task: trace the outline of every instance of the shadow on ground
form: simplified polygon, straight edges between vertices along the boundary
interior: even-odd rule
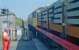
[[[37,49],[33,41],[34,40],[24,40],[23,38],[25,34],[22,34],[22,36],[18,42],[16,49],[17,50],[37,50]]]

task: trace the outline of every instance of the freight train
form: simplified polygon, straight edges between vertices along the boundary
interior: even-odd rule
[[[57,1],[53,4],[49,6],[39,8],[30,14],[28,20],[28,26],[31,33],[33,33],[34,37],[36,37],[42,41],[48,46],[50,46],[48,47],[52,50],[79,50],[79,46],[78,48],[79,44],[79,0],[59,0]],[[52,35],[52,39],[51,37]],[[69,46],[71,47],[68,47]]]

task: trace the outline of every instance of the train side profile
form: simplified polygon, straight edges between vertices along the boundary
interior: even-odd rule
[[[53,4],[49,6],[45,7],[43,7],[39,8],[30,14],[28,18],[28,22],[29,32],[31,32],[32,33],[34,38],[36,38],[36,37],[41,40],[41,41],[45,43],[46,47],[47,46],[52,50],[79,50],[79,0],[63,0],[65,1],[61,0],[56,1],[54,4]]]

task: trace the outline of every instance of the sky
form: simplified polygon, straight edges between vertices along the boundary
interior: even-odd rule
[[[16,16],[21,18],[22,16],[25,20],[28,16],[28,15],[36,9],[40,7],[47,6],[52,4],[58,0],[0,0],[0,9],[3,8],[7,8],[11,11],[13,11],[16,15]]]

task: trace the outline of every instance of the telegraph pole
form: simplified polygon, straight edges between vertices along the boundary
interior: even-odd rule
[[[8,30],[8,33],[12,39],[16,40],[16,38],[17,34],[16,36],[16,32],[15,28],[16,30],[15,21],[15,17],[16,15],[8,10],[9,9],[1,9],[1,15],[0,16],[6,16],[6,20],[2,21],[5,22],[6,22],[7,26],[3,29],[3,32],[5,28],[6,29]],[[9,18],[11,14],[12,16],[13,14],[14,19],[13,17],[14,20],[12,20],[12,24],[14,25],[11,25],[11,22]],[[12,34],[12,38],[11,36]],[[14,35],[15,37],[13,37]],[[12,32],[12,33],[11,34],[11,32]],[[14,34],[14,32],[15,32],[15,33]]]
[[[8,14],[9,16],[9,10],[7,9],[1,9],[1,16],[6,16],[6,21],[2,21],[7,23],[7,26],[5,27],[9,28],[10,24],[9,23]]]

